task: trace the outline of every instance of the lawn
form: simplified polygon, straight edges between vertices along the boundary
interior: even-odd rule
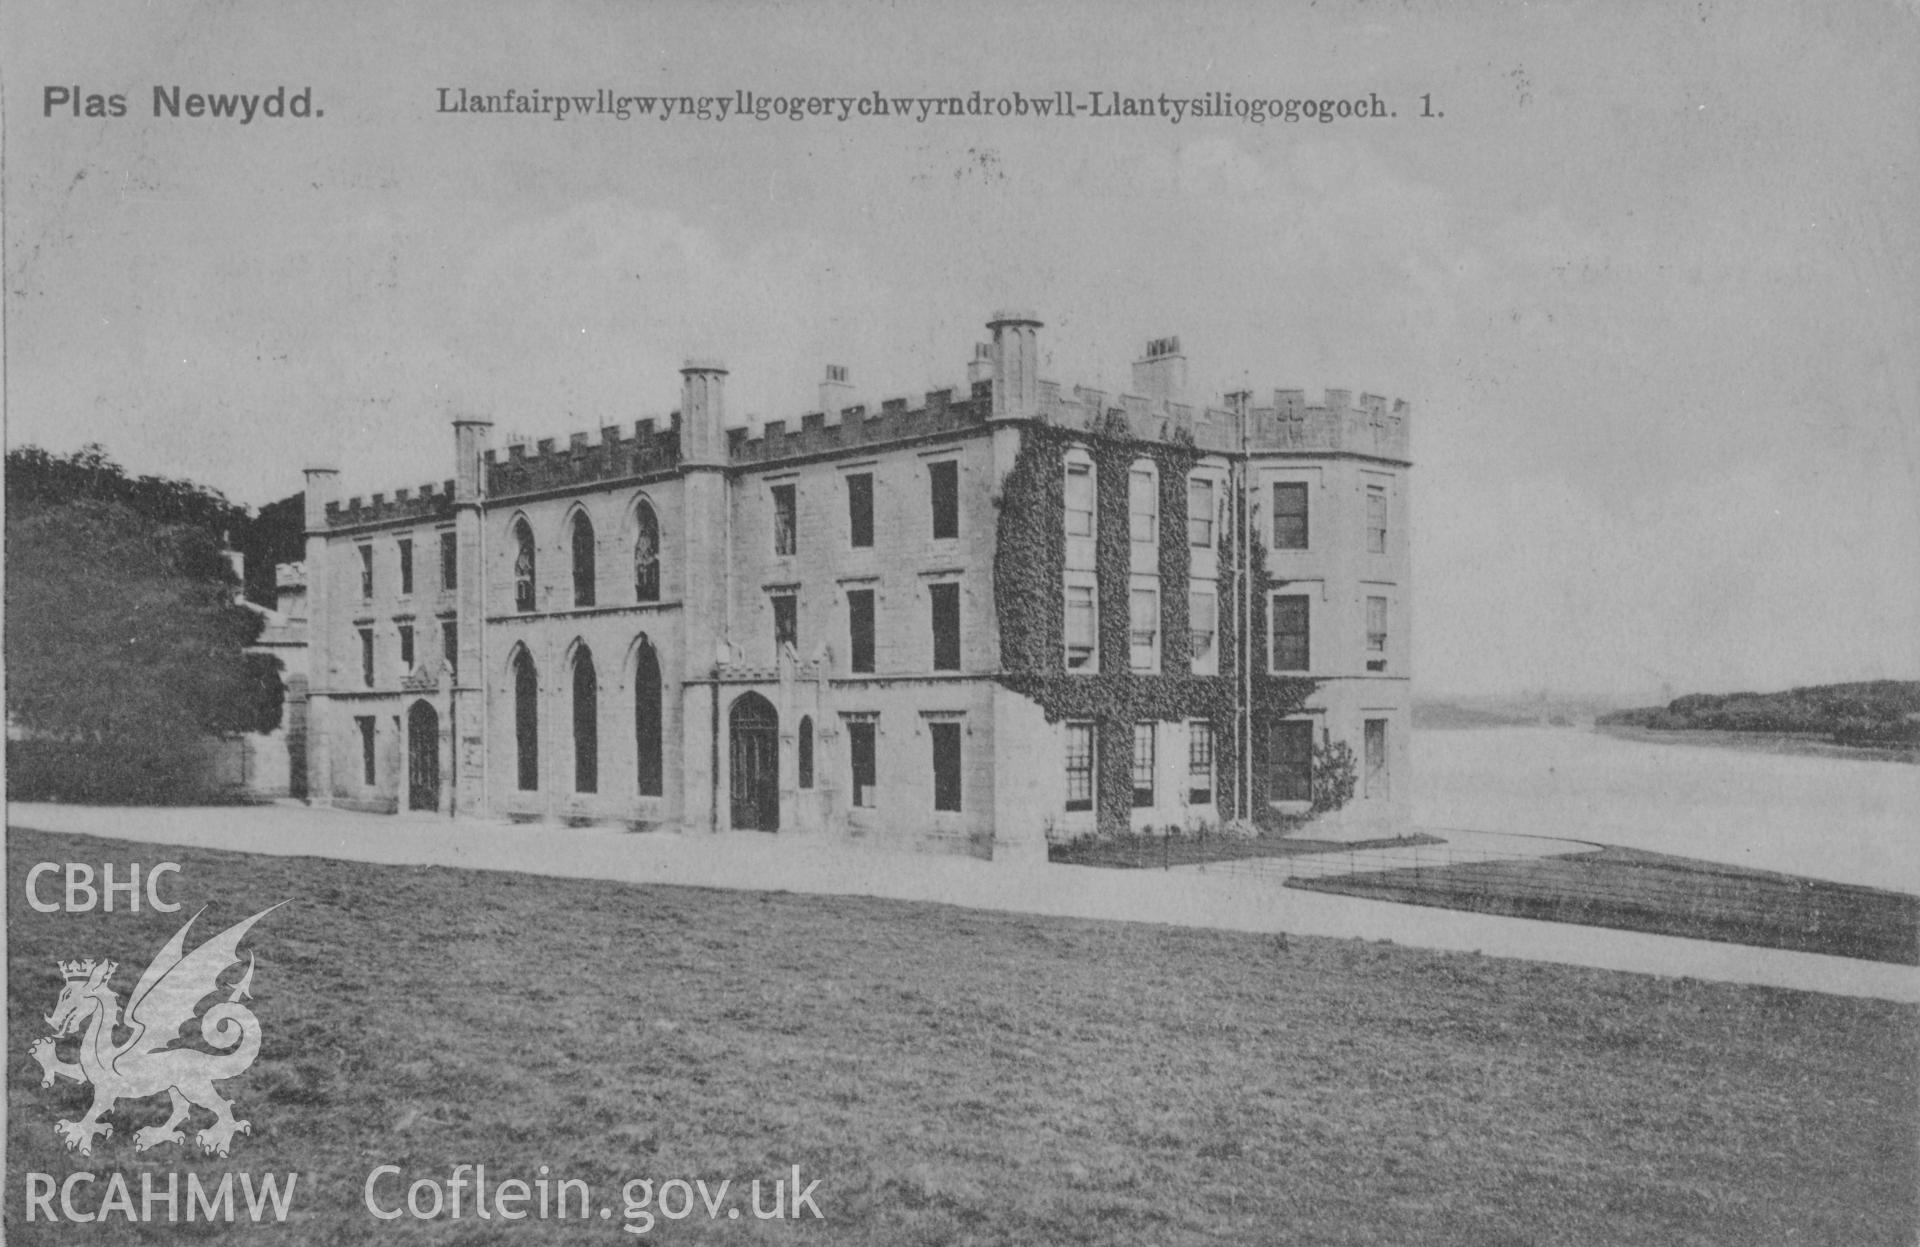
[[[1611,846],[1600,851],[1534,859],[1477,862],[1291,879],[1288,886],[1377,899],[1915,965],[1920,965],[1920,896]]]
[[[205,1226],[24,1225],[23,1170],[68,1174],[82,1163],[59,1148],[51,1123],[85,1108],[72,1083],[43,1091],[25,1054],[61,986],[54,957],[115,956],[122,992],[196,904],[211,902],[196,937],[288,898],[249,938],[264,1046],[255,1067],[225,1086],[254,1127],[225,1162],[131,1150],[131,1130],[163,1115],[163,1101],[126,1106],[88,1166],[100,1175],[174,1169],[301,1173],[287,1226],[230,1230],[255,1242],[418,1242],[1221,1243],[1910,1243],[1915,1240],[1919,1048],[1911,1006],[1412,950],[1383,944],[1027,917],[891,901],[643,886],[174,849],[182,914],[37,914],[21,903],[23,874],[35,861],[155,862],[154,846],[10,832],[8,1242],[172,1240]],[[362,1183],[377,1164],[440,1180],[459,1162],[485,1162],[492,1177],[584,1179],[612,1221],[375,1221],[362,1206]],[[621,1234],[620,1182],[637,1177],[735,1182],[784,1177],[798,1164],[825,1219],[661,1221],[644,1240]]]
[[[1322,854],[1345,853],[1361,849],[1445,844],[1444,839],[1420,832],[1402,837],[1348,842],[1318,840],[1296,835],[1263,834],[1245,837],[1215,834],[1188,833],[1168,835],[1145,831],[1116,836],[1089,837],[1049,846],[1048,860],[1065,864],[1124,869],[1165,869],[1177,866],[1270,857],[1282,858]]]

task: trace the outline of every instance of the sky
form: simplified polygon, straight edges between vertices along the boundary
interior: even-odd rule
[[[1040,316],[1043,376],[1118,392],[1148,338],[1180,335],[1199,399],[1240,388],[1375,391],[1413,403],[1414,664],[1417,693],[1723,690],[1920,674],[1920,15],[1903,3],[1009,4],[128,5],[20,0],[3,10],[6,441],[63,451],[96,441],[132,470],[190,477],[254,505],[295,493],[308,464],[340,467],[345,494],[385,492],[451,477],[451,418],[484,415],[506,435],[555,436],[670,412],[686,356],[723,357],[736,421],[794,417],[813,407],[825,363],[844,364],[867,401],[957,384],[993,310],[1017,306]],[[439,90],[594,95],[1042,96],[1381,100],[1393,117],[1331,122],[1112,116],[663,120],[443,113]],[[154,91],[268,93],[310,91],[315,117],[155,117]],[[47,88],[125,99],[122,117],[75,117]]]

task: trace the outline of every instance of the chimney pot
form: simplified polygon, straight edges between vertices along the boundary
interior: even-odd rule
[[[1177,334],[1149,340],[1143,358],[1135,361],[1132,367],[1133,391],[1150,399],[1165,402],[1179,401],[1185,397],[1187,386],[1187,363]]]

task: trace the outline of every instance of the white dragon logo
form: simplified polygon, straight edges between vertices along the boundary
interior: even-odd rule
[[[167,1122],[135,1131],[136,1151],[187,1140],[179,1128],[195,1104],[215,1114],[216,1122],[196,1135],[202,1150],[226,1158],[235,1133],[251,1133],[251,1122],[234,1119],[231,1102],[214,1090],[214,1081],[234,1078],[248,1069],[260,1051],[261,1027],[253,1012],[237,1002],[250,995],[254,961],[225,999],[200,1016],[201,1038],[219,1053],[171,1047],[203,999],[217,991],[217,978],[238,960],[237,945],[250,928],[277,905],[226,929],[188,954],[183,952],[186,934],[199,914],[188,920],[155,957],[132,991],[122,1023],[119,999],[109,984],[118,962],[88,960],[59,963],[66,984],[47,1023],[55,1032],[32,1043],[29,1053],[43,1070],[42,1088],[62,1077],[94,1087],[93,1106],[79,1122],[62,1119],[55,1127],[69,1150],[91,1156],[95,1136],[111,1137],[113,1127],[100,1119],[121,1099],[142,1099],[167,1091],[173,1108]],[[85,1026],[76,1064],[59,1060],[55,1046]],[[115,1044],[113,1034],[123,1025],[132,1032],[124,1043]]]

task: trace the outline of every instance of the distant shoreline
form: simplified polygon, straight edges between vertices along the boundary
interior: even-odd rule
[[[1741,749],[1745,751],[1916,764],[1920,764],[1920,752],[1910,748],[1839,745],[1822,733],[1750,732],[1709,729],[1654,729],[1608,724],[1595,724],[1593,731],[1623,740],[1663,744],[1678,744]]]

